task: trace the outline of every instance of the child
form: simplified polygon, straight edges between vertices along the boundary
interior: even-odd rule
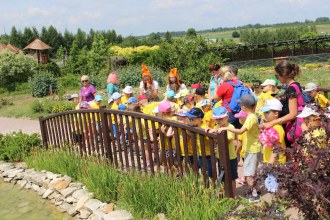
[[[255,113],[255,108],[256,102],[254,96],[249,94],[245,94],[238,101],[241,105],[241,109],[248,115],[246,120],[242,127],[243,128],[238,129],[229,127],[222,127],[218,129],[218,132],[225,130],[238,134],[246,133],[246,150],[244,162],[243,167],[243,174],[246,178],[250,189],[247,196],[250,202],[260,202],[260,197],[255,187],[255,177],[257,169],[261,148],[260,144],[258,140],[259,134],[260,134],[259,129],[258,119]]]
[[[243,162],[244,162],[246,146],[246,133],[245,133],[238,135],[237,140],[236,151],[236,155],[239,155]],[[239,122],[242,126],[245,122],[247,117],[247,113],[241,110],[240,112],[234,115],[234,117],[239,119]],[[246,183],[246,179],[244,176],[237,178],[237,182],[242,185],[245,185]],[[240,163],[240,159],[238,159],[239,164]],[[241,164],[240,166],[242,166]]]
[[[306,83],[305,90],[303,90],[309,94],[311,98],[313,98],[315,103],[319,104],[322,108],[325,108],[330,105],[330,101],[322,94],[321,95],[318,91],[318,88],[316,84],[312,83],[308,83],[307,85]]]
[[[124,104],[129,108],[131,106],[133,106],[137,104],[138,103],[138,99],[134,97],[130,97],[126,103]]]
[[[111,107],[111,109],[116,110],[118,110],[119,105],[122,103],[121,100],[122,95],[120,93],[116,92],[114,93],[113,93],[112,97],[113,103]],[[112,119],[112,125],[114,137],[117,137],[117,128],[115,120],[115,116],[113,113],[111,117]],[[118,130],[119,134],[120,136],[120,133]]]
[[[169,90],[167,91],[166,92],[166,100],[171,103],[171,104],[174,109],[174,113],[178,112],[180,110],[180,106],[177,103],[177,99],[175,97],[175,92],[173,90]]]
[[[77,94],[72,94],[68,100],[72,102],[75,106],[75,110],[79,110],[80,109],[79,102],[79,95]]]
[[[262,93],[258,96],[258,100],[256,108],[258,116],[262,116],[263,115],[261,111],[260,110],[266,100],[273,98],[272,94],[274,94],[276,90],[276,84],[275,80],[271,79],[267,79],[260,85],[262,88]]]
[[[200,108],[201,110],[201,105],[200,107],[201,102],[205,99],[205,96],[206,92],[204,88],[197,88],[195,92],[195,104],[196,102],[195,106],[196,108]]]
[[[238,168],[237,157],[234,145],[235,135],[235,134],[229,131],[227,133],[228,143],[230,162],[230,166],[232,181],[232,186],[235,193],[236,188],[236,184],[235,180],[238,178],[238,174],[237,169]],[[234,129],[234,126],[228,123],[229,118],[227,109],[221,106],[214,109],[213,110],[212,119],[216,120],[217,125],[214,128],[214,130],[210,130],[207,132],[212,132],[217,131],[222,127],[228,127]]]
[[[322,127],[320,118],[320,114],[313,109],[309,107],[305,106],[303,110],[299,115],[297,115],[298,118],[302,118],[304,119],[304,123],[302,125],[302,129],[305,133],[304,137],[307,141],[304,143],[308,143],[309,144],[303,147],[307,148],[310,146],[316,146],[319,148],[326,148],[327,146],[327,137],[326,130]]]
[[[128,99],[131,97],[133,97],[133,90],[132,86],[127,86],[122,90],[123,94],[121,98],[121,103],[127,103]]]
[[[204,99],[201,103],[200,105],[204,113],[203,124],[202,126],[208,128],[213,129],[215,125],[215,121],[213,120],[212,119],[212,102],[208,99]]]
[[[285,135],[284,131],[283,126],[277,124],[271,128],[263,130],[259,137],[259,139],[263,147],[263,159],[264,163],[272,164],[278,162],[284,164],[286,161],[286,157],[284,151],[286,147],[285,140],[284,141]],[[278,120],[280,113],[282,110],[283,104],[277,99],[273,98],[265,101],[265,105],[261,109],[264,115],[265,121],[268,122],[275,120]],[[282,148],[284,152],[277,153],[273,151],[274,146],[278,146]]]
[[[193,127],[198,127],[204,129],[208,128],[206,127],[202,124],[202,120],[204,116],[204,115],[203,111],[199,108],[195,108],[197,107],[193,108],[184,115],[187,116],[189,121],[189,125]],[[205,148],[206,163],[207,173],[209,177],[212,177],[212,171],[210,147],[209,140],[208,138],[204,138]],[[196,135],[196,144],[198,157],[198,161],[199,167],[202,167],[202,159],[203,159],[202,155],[202,151],[201,146],[200,139],[199,135]]]
[[[188,96],[184,97],[181,105],[181,109],[189,111],[189,110],[193,108],[195,104],[194,101],[194,96],[190,95],[186,95]]]

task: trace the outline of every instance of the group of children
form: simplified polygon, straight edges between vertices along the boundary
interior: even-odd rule
[[[260,123],[278,120],[283,106],[278,98],[277,81],[274,79],[267,79],[260,86],[262,90],[255,89],[254,93],[241,96],[238,101],[242,111],[234,113],[234,117],[239,119],[242,128],[236,128],[228,122],[229,116],[228,110],[222,105],[221,101],[217,103],[208,99],[206,90],[199,84],[194,84],[190,90],[184,89],[177,92],[168,89],[164,95],[164,100],[157,102],[149,102],[148,97],[142,94],[135,98],[132,86],[126,86],[122,92],[114,92],[108,102],[110,109],[132,111],[157,116],[164,119],[177,121],[177,122],[204,129],[206,133],[220,133],[223,131],[227,131],[231,175],[233,188],[236,189],[236,181],[241,184],[248,184],[249,188],[247,195],[249,201],[254,202],[260,201],[260,197],[255,186],[255,178],[259,162],[270,163],[286,163],[286,153],[272,150],[275,148],[286,149],[285,136],[285,132],[282,125],[276,125],[268,129],[260,130]],[[306,119],[302,127],[304,131],[317,127],[319,129],[313,131],[309,136],[318,137],[320,147],[324,147],[328,146],[325,130],[318,121],[319,119],[319,113],[309,107],[305,107],[303,111],[297,116]],[[205,149],[201,148],[200,138],[195,137],[197,149],[199,167],[202,167],[202,149],[205,153],[207,173],[211,178],[212,172],[210,146],[207,137],[204,142]],[[314,102],[324,108],[328,107],[330,103],[325,96],[317,92],[317,86],[313,83],[308,83],[305,87],[304,91],[308,93],[311,98],[310,102]],[[181,160],[188,158],[190,164],[193,163],[192,137],[188,134],[188,141],[184,141],[179,128]],[[166,137],[170,138],[174,136],[174,129],[170,126],[164,125],[158,128],[158,132],[162,132]],[[98,108],[102,102],[102,96],[96,95],[95,100],[90,103],[91,108]],[[116,123],[113,115],[112,122],[112,129],[115,135],[120,135],[118,128],[120,121]],[[167,142],[160,144],[161,149],[165,151],[166,158],[169,158],[170,150]],[[238,163],[241,157],[243,161],[243,176],[238,178]],[[151,157],[148,152],[146,142],[142,147],[146,154],[147,164],[149,166]],[[131,131],[125,130],[127,134],[120,137],[124,142],[133,131],[130,124]],[[143,140],[147,141],[147,133],[152,131],[143,129]],[[157,141],[152,139],[154,134],[149,133],[150,141]],[[175,154],[175,145],[171,153]],[[82,106],[81,102],[77,108]],[[140,126],[135,126],[137,130]],[[183,146],[185,142],[187,146]]]

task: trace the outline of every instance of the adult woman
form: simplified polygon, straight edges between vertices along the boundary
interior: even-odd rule
[[[234,91],[234,87],[230,84],[227,82],[231,82],[235,84],[239,83],[239,81],[228,66],[223,66],[225,67],[222,67],[220,72],[224,72],[223,76],[222,77],[223,83],[219,86],[215,92],[214,96],[214,100],[219,101],[221,101],[221,106],[223,106],[227,109],[229,117],[228,122],[233,125],[234,125],[235,128],[240,128],[241,126],[239,123],[238,119],[234,117],[234,115],[232,111],[229,107],[229,102],[230,104]]]
[[[93,101],[94,100],[94,96],[98,93],[97,92],[93,85],[89,84],[89,77],[86,75],[84,75],[81,77],[82,87],[80,91],[80,102],[86,101],[85,102]]]
[[[159,87],[158,82],[152,79],[151,74],[146,65],[142,64],[142,80],[140,84],[140,95],[146,95],[149,101],[158,101],[158,91]]]
[[[168,90],[172,90],[177,94],[182,90],[187,89],[184,83],[181,81],[179,79],[177,68],[172,68],[170,71],[168,79],[168,84],[166,88]]]
[[[107,82],[108,83],[107,88],[108,100],[110,99],[113,93],[118,92],[119,92],[118,83],[119,85],[118,74],[117,72],[111,72],[108,77]]]
[[[294,80],[295,77],[299,75],[299,66],[295,64],[292,64],[287,61],[282,61],[276,65],[275,70],[276,73],[275,76],[282,84],[287,84],[285,94],[281,97],[281,101],[283,105],[282,111],[278,120],[274,120],[270,122],[264,123],[260,126],[266,129],[274,126],[278,124],[285,124],[284,129],[286,133],[286,141],[287,147],[290,146],[293,141],[300,136],[302,132],[301,129],[301,121],[297,118],[298,112],[302,111],[303,107],[302,89],[299,83]],[[290,133],[293,134],[295,135],[290,135]]]
[[[218,64],[211,64],[209,68],[209,70],[212,74],[208,90],[208,99],[211,101],[213,101],[214,97],[215,90],[216,92],[219,85],[220,87],[221,82],[220,69],[220,65]]]

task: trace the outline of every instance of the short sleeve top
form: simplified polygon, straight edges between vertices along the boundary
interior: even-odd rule
[[[93,85],[90,84],[86,87],[83,86],[80,91],[80,95],[82,99],[82,101],[90,102],[90,101],[94,100],[94,95],[96,92],[96,90]]]

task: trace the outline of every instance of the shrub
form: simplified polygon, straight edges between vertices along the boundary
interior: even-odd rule
[[[2,108],[4,106],[9,105],[13,105],[13,103],[10,99],[4,98],[0,98],[0,108]]]
[[[31,78],[29,82],[30,84],[30,88],[33,96],[36,97],[43,97],[49,95],[51,91],[54,92],[58,91],[58,87],[56,79],[53,78],[52,74],[51,74],[47,72],[42,72],[37,74],[32,78]]]
[[[54,62],[52,60],[50,63],[44,64],[40,64],[36,67],[36,71],[39,72],[46,72],[50,73],[55,77],[60,77],[62,75],[60,67]]]
[[[34,100],[31,104],[31,108],[34,113],[36,113],[43,112],[44,110],[43,106],[40,100]]]
[[[58,81],[60,85],[64,88],[79,88],[81,86],[80,77],[80,76],[72,74],[68,74],[58,78]]]
[[[323,66],[323,64],[319,63],[314,63],[310,64],[306,64],[303,66],[309,69],[315,68],[319,68]]]
[[[232,34],[232,37],[235,38],[239,38],[240,37],[240,33],[238,31],[234,31]]]
[[[29,156],[30,152],[33,147],[40,147],[41,145],[41,140],[39,134],[25,134],[20,131],[21,132],[16,132],[9,134],[4,135],[0,135],[0,160],[1,160],[12,162],[16,162],[21,161],[25,158],[23,157]]]
[[[257,75],[259,74],[253,73],[247,73],[245,72],[241,73],[240,71],[239,75],[238,75],[241,80],[246,83],[251,83],[254,81],[252,80],[257,80],[261,78]]]

